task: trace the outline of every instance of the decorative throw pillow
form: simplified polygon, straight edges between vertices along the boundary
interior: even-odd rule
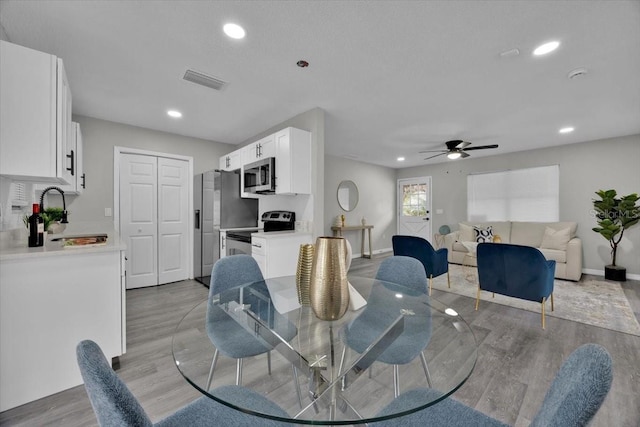
[[[485,228],[474,226],[475,240],[478,243],[489,243],[493,242],[493,239],[492,226],[489,226]]]
[[[544,249],[567,250],[567,245],[570,239],[570,228],[560,229],[562,230],[556,230],[546,226],[545,231],[540,248]]]
[[[459,223],[459,234],[458,241],[462,242],[463,241],[473,241],[474,237],[473,238],[474,234],[472,227],[469,225],[461,223]]]

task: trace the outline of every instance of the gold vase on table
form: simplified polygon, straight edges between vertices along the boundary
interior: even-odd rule
[[[296,286],[299,303],[304,306],[310,306],[310,287],[311,275],[314,253],[314,244],[304,244],[300,246],[296,274]]]
[[[336,320],[342,317],[348,308],[349,296],[346,267],[345,263],[346,247],[344,237],[319,237],[316,242],[314,252],[310,283],[310,298],[311,306],[316,316],[322,320]]]

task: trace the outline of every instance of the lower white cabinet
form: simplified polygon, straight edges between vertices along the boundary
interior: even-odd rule
[[[282,232],[273,232],[265,233],[258,233],[252,234],[252,255],[258,264],[265,279],[276,277],[295,275],[300,245],[305,244],[312,243],[312,235],[308,233]]]
[[[82,384],[82,379],[76,361],[75,347],[81,340],[90,339],[98,343],[109,360],[124,353],[126,349],[124,252],[117,247],[111,250],[95,251],[88,249],[63,249],[60,254],[27,254],[17,257],[2,257],[0,272],[0,387],[0,412]]]

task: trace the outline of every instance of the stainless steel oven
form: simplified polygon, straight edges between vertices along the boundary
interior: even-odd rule
[[[258,231],[256,230],[250,231],[241,231],[226,231],[225,256],[235,255],[239,254],[243,254],[252,255],[251,238],[251,233]]]

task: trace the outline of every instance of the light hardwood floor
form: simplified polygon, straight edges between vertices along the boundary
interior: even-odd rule
[[[638,427],[640,423],[640,337],[547,316],[547,330],[540,329],[539,314],[492,303],[483,303],[480,311],[475,311],[473,299],[435,290],[433,297],[453,306],[471,326],[479,343],[478,363],[469,379],[453,397],[487,414],[515,426],[526,426],[535,414],[557,370],[565,357],[581,344],[591,342],[599,343],[608,349],[614,360],[614,379],[611,392],[593,422],[593,427]],[[187,311],[207,296],[207,289],[194,280],[154,287],[127,291],[128,351],[121,357],[118,373],[139,400],[151,418],[156,421],[173,412],[200,395],[181,377],[174,365],[171,353],[171,337],[176,324]],[[83,387],[79,386],[46,398],[0,413],[0,426],[97,426],[94,414]],[[363,259],[354,260],[350,274],[372,277],[384,255],[369,260]],[[640,282],[628,281],[623,286],[636,315],[640,318]]]

